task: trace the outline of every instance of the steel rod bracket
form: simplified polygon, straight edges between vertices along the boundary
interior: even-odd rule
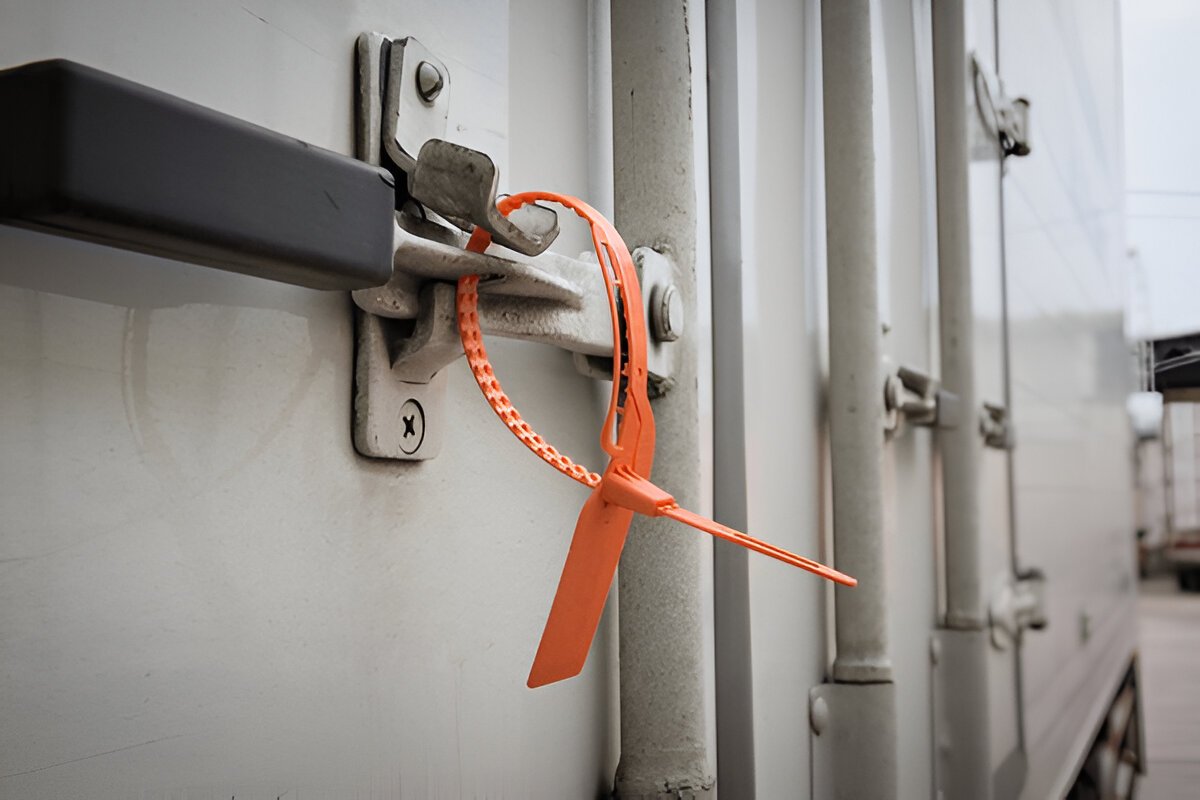
[[[984,439],[985,446],[995,449],[1010,450],[1015,446],[1015,433],[1007,408],[996,404],[984,402],[979,417],[979,430]]]
[[[945,429],[957,427],[960,423],[960,405],[958,396],[941,388],[940,382],[926,373],[910,368],[901,366],[893,372],[887,371],[884,381],[885,430],[892,435],[898,434],[905,424]]]
[[[1045,575],[1039,569],[1028,569],[1002,584],[994,594],[989,606],[989,619],[992,643],[997,649],[1006,650],[1020,640],[1021,632],[1027,628],[1037,630],[1045,629],[1048,623],[1045,607]]]

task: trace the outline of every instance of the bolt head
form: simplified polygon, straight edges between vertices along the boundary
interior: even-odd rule
[[[413,455],[419,450],[423,442],[425,422],[424,413],[420,403],[413,399],[409,399],[401,407],[398,417],[399,445],[402,452],[408,455]]]
[[[828,727],[830,714],[827,702],[824,698],[819,696],[812,699],[810,703],[810,725],[814,734],[819,735]]]
[[[441,92],[445,84],[444,77],[437,66],[428,61],[423,61],[418,64],[416,74],[417,92],[425,102],[432,103]]]
[[[672,342],[678,340],[682,334],[684,326],[684,308],[682,295],[677,286],[672,284],[660,289],[656,289],[651,295],[651,317],[653,332],[657,341],[664,342]]]

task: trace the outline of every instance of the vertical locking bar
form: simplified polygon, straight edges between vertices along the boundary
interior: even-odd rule
[[[831,727],[822,737],[828,752],[835,798],[888,798],[897,796],[897,709],[889,647],[883,507],[883,386],[880,378],[881,344],[877,265],[874,96],[872,10],[871,0],[825,1],[821,7],[830,352],[829,407],[835,565],[859,578],[858,587],[835,589],[836,652],[832,683],[815,688],[814,695],[829,706]]]
[[[683,336],[676,343],[677,388],[654,402],[658,433],[655,479],[670,489],[683,506],[700,507],[703,476],[700,420],[706,418],[698,388],[699,332],[708,327],[696,324],[698,240],[701,233],[696,162],[698,126],[704,119],[703,95],[697,95],[692,57],[703,53],[703,21],[682,1],[646,3],[635,0],[615,0],[612,4],[615,223],[628,243],[667,248],[675,261],[687,319]],[[616,778],[617,797],[659,796],[664,791],[699,798],[711,796],[714,790],[710,713],[714,690],[705,631],[711,619],[711,544],[665,519],[639,518],[633,523],[619,570],[621,689],[621,757]],[[662,597],[671,597],[671,613],[664,613]]]

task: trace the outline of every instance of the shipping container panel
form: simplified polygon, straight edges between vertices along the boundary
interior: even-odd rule
[[[1126,271],[1122,194],[1123,184],[1119,4],[1020,2],[999,4],[1001,74],[1009,94],[1030,98],[1031,155],[1010,161],[1004,185],[1013,408],[1017,440],[1013,453],[1018,564],[1045,571],[1048,628],[1025,634],[1022,655],[1026,747],[1031,769],[1023,797],[1042,798],[1066,790],[1132,657],[1136,638],[1135,526],[1132,507],[1133,439],[1125,403],[1128,394],[1137,389],[1134,351],[1124,338],[1123,313]]]
[[[610,787],[617,757],[615,617],[605,619],[581,677],[535,693],[525,688],[526,676],[586,490],[533,459],[494,418],[462,362],[450,365],[441,456],[421,464],[367,460],[351,444],[354,343],[353,309],[346,294],[309,291],[0,226],[0,480],[4,501],[0,559],[0,797],[267,796],[592,796]],[[355,37],[366,30],[417,38],[445,61],[451,73],[450,139],[487,152],[499,163],[503,191],[536,187],[588,195],[587,8],[586,3],[265,2],[225,5],[59,2],[0,2],[0,67],[53,57],[67,57],[336,152],[353,153]],[[555,444],[593,466],[602,463],[596,433],[604,405],[594,382],[574,372],[569,354],[546,346],[489,341],[508,391]],[[552,60],[528,42],[532,31],[557,44]],[[580,252],[587,233],[568,227],[562,245]]]

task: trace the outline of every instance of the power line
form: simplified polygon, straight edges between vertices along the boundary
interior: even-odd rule
[[[1127,189],[1125,193],[1130,194],[1163,195],[1184,196],[1200,196],[1200,190],[1166,190],[1144,189]]]

